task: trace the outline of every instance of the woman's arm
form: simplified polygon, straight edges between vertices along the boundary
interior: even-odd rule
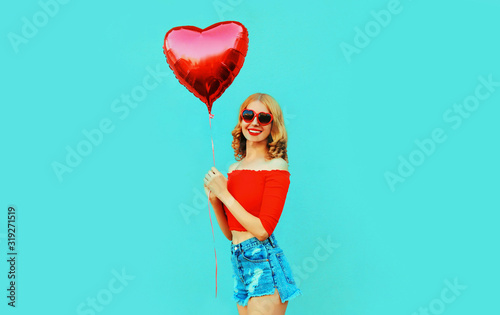
[[[216,214],[217,221],[221,229],[221,230],[228,240],[232,241],[232,234],[228,226],[227,217],[224,212],[223,208],[222,203],[219,199],[211,194],[211,196],[210,201],[214,210],[215,216]]]
[[[260,219],[247,212],[235,198],[227,191],[220,195],[220,199],[225,205],[231,213],[236,219],[246,230],[252,234],[261,241],[263,241],[268,238],[268,234],[264,228]]]

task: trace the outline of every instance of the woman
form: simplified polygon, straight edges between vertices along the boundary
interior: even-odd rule
[[[231,259],[233,268],[234,288],[233,297],[237,304],[239,314],[284,314],[289,300],[302,294],[295,283],[290,266],[273,233],[281,215],[290,183],[288,169],[287,146],[287,136],[282,112],[277,102],[268,94],[257,93],[248,97],[240,106],[238,123],[232,133],[233,137],[232,145],[237,162],[230,166],[227,180],[214,166],[206,175],[204,179],[205,190],[212,205],[220,227],[225,236],[231,241]]]

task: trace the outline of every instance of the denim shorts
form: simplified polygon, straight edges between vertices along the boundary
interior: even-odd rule
[[[233,269],[234,289],[233,299],[239,304],[243,306],[247,305],[250,298],[267,295],[273,295],[277,289],[282,303],[303,294],[297,287],[288,261],[283,251],[279,246],[273,232],[265,241],[260,241],[254,237],[235,245],[231,243],[231,260]]]

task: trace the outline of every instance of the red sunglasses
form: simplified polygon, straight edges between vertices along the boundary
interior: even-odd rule
[[[263,126],[267,125],[273,121],[273,117],[271,113],[261,112],[257,113],[254,111],[250,109],[246,109],[242,110],[241,115],[242,118],[245,122],[250,123],[253,121],[255,116],[257,116],[257,119],[259,123]]]

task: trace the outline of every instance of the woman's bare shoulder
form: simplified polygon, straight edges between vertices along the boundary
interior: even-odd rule
[[[229,166],[228,173],[232,171],[237,168],[238,164],[239,166],[240,161],[238,161],[234,163]]]
[[[288,163],[282,158],[274,158],[268,162],[268,165],[269,169],[275,169],[284,170],[288,170]]]

